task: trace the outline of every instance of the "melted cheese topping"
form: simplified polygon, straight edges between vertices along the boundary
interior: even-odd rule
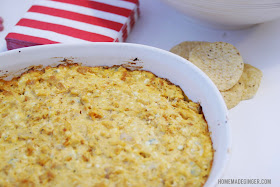
[[[0,186],[152,186],[200,186],[204,184],[210,171],[213,158],[213,149],[207,126],[199,105],[186,99],[181,89],[165,80],[157,77],[152,73],[144,71],[130,71],[121,67],[87,67],[76,65],[49,67],[42,71],[30,71],[11,81],[0,81]]]

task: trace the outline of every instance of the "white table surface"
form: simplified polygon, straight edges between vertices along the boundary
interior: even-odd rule
[[[189,40],[210,41],[222,41],[231,43],[237,47],[244,58],[245,62],[257,67],[263,71],[264,76],[257,95],[252,100],[243,101],[237,106],[229,111],[229,117],[232,133],[232,156],[227,168],[222,179],[271,179],[272,185],[254,185],[257,186],[280,186],[280,114],[279,110],[280,98],[280,20],[275,21],[259,25],[249,29],[237,31],[231,31],[215,30],[190,22],[181,14],[164,4],[159,0],[140,0],[141,6],[141,17],[126,42],[144,44],[168,50],[173,46],[183,41]],[[6,51],[6,44],[4,38],[12,27],[32,4],[32,0],[0,0],[0,14],[4,19],[5,30],[0,33],[0,52]],[[244,186],[244,185],[231,185],[230,186]]]

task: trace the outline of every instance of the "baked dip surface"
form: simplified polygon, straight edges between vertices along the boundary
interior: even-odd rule
[[[144,71],[130,71],[122,67],[87,67],[76,65],[62,65],[54,68],[48,67],[42,71],[30,71],[11,81],[0,81],[0,186],[152,186],[202,186],[206,181],[211,168],[213,157],[213,150],[208,127],[199,105],[187,99],[180,88],[163,79],[157,77],[152,73]]]

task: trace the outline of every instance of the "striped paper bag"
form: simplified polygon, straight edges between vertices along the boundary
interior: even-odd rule
[[[46,44],[67,43],[94,42],[121,42],[125,41],[128,35],[138,18],[139,14],[139,0],[36,0],[34,4],[6,37],[7,46],[8,50],[25,47]]]

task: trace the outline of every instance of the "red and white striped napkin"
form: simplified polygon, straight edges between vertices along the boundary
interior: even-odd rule
[[[36,0],[34,4],[6,37],[7,46],[8,50],[24,47],[37,45],[61,43],[99,42],[121,42],[125,41],[129,33],[133,27],[139,16],[139,0]]]

